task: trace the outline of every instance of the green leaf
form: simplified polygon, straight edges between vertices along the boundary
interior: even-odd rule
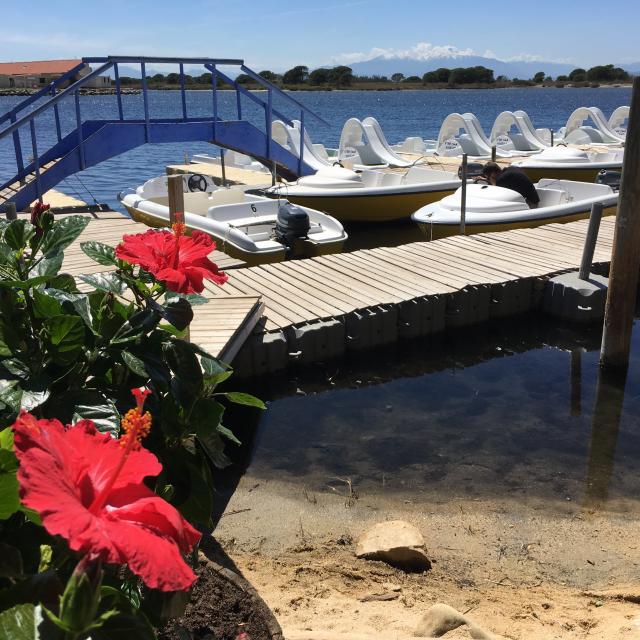
[[[176,328],[181,331],[187,328],[193,319],[193,311],[189,302],[183,298],[178,299],[170,302],[165,306],[158,305],[162,311],[160,311],[162,317],[172,324]]]
[[[139,358],[126,350],[121,352],[121,356],[123,361],[128,368],[135,374],[140,376],[144,378],[149,378],[149,375],[146,370],[145,366],[144,361]]]
[[[193,306],[201,305],[209,303],[209,299],[201,295],[197,294],[184,294],[168,291],[165,294],[165,299],[167,303],[172,301],[176,299],[183,299],[189,302]]]
[[[0,448],[2,449],[13,450],[14,438],[13,430],[10,426],[0,431]]]
[[[2,318],[0,318],[0,358],[11,356],[12,352],[7,341],[7,334],[5,326]]]
[[[153,330],[158,324],[160,320],[160,315],[156,312],[150,309],[144,309],[133,314],[128,321],[124,322],[115,334],[111,340],[111,344],[118,344],[134,340],[140,336]]]
[[[222,469],[228,467],[231,463],[231,461],[224,453],[225,444],[222,438],[217,431],[202,437],[198,435],[198,440],[209,458],[215,467]]]
[[[90,303],[88,295],[77,293],[73,293],[53,288],[46,288],[45,292],[60,303],[69,303],[78,315],[81,316],[87,326],[95,333],[96,333],[93,328],[93,321]]]
[[[45,234],[45,239],[42,245],[42,253],[48,257],[60,251],[62,251],[78,238],[90,222],[89,216],[68,216],[56,222],[51,230]]]
[[[54,359],[59,364],[70,364],[77,356],[84,346],[85,332],[84,324],[81,318],[77,316],[67,315],[59,315],[45,319],[43,323],[43,327],[46,333]]]
[[[36,289],[33,293],[34,311],[37,318],[43,318],[62,314],[62,306],[55,298],[55,297],[49,294],[49,290],[47,288],[46,293]]]
[[[172,381],[172,387],[182,405],[187,406],[193,402],[202,392],[204,387],[203,382],[202,370],[198,360],[193,352],[189,347],[189,344],[181,340],[172,340],[164,345],[163,350],[167,363],[175,375]]]
[[[11,288],[16,288],[22,290],[27,290],[45,283],[51,280],[53,276],[38,276],[24,280],[16,280],[6,279],[0,280],[0,287]]]
[[[120,415],[113,401],[100,392],[91,390],[86,390],[74,395],[73,400],[75,401],[72,419],[74,423],[81,419],[88,419],[94,422],[98,430],[104,433],[108,433],[114,437],[118,436],[120,429]]]
[[[118,262],[113,248],[103,243],[95,241],[89,241],[80,243],[80,248],[86,255],[99,264],[107,266],[117,266]]]
[[[7,245],[8,245],[15,250],[20,250],[26,247],[30,239],[35,233],[35,228],[30,222],[23,218],[20,218],[9,223],[4,232],[4,239]]]
[[[15,513],[20,508],[19,491],[19,486],[16,475],[16,470],[11,471],[0,471],[0,520],[5,520]],[[9,454],[10,452],[1,449],[0,453],[4,458],[4,454]]]
[[[123,295],[127,291],[127,286],[125,282],[118,274],[109,272],[105,273],[92,274],[84,275],[80,275],[79,279],[97,289],[119,295]]]
[[[30,270],[29,275],[30,278],[41,276],[53,276],[57,275],[62,265],[64,254],[61,252],[42,259]]]
[[[49,280],[48,287],[54,289],[68,292],[73,293],[78,291],[75,279],[69,274],[63,273],[56,276]]]
[[[240,445],[242,444],[240,440],[235,436],[231,430],[221,424],[218,423],[217,430],[221,435],[229,440],[235,444]]]
[[[38,630],[43,620],[42,610],[40,606],[35,606],[32,604],[20,604],[4,611],[0,612],[0,638],[5,638],[8,640],[45,640]]]
[[[13,380],[0,379],[0,401],[9,407],[15,412],[19,411],[21,407],[22,390],[17,381]]]
[[[267,408],[263,401],[249,394],[241,392],[224,392],[215,395],[221,395],[225,397],[230,401],[234,403],[248,406],[252,406],[263,410]]]

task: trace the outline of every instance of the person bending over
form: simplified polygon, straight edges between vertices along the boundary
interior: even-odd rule
[[[537,208],[540,201],[540,199],[533,183],[526,174],[519,169],[511,166],[503,170],[496,162],[487,162],[483,168],[483,175],[489,184],[513,190],[517,192],[524,197],[527,203],[530,208]]]

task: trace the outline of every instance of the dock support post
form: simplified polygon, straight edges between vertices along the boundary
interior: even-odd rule
[[[588,280],[598,235],[603,209],[603,203],[594,203],[591,208],[589,224],[579,271],[579,279],[584,280]]]
[[[497,150],[496,145],[493,145],[491,148],[491,161],[494,162],[496,161],[497,154]]]
[[[462,171],[461,178],[462,182],[461,187],[460,228],[460,234],[465,235],[466,209],[466,202],[467,180],[467,161],[468,159],[467,154],[463,154],[462,159],[462,166],[461,164]]]
[[[167,176],[168,186],[168,195],[170,218],[170,224],[180,223],[184,224],[184,203],[183,180],[183,175],[181,174]]]
[[[611,369],[626,369],[628,365],[630,344],[640,263],[640,198],[640,77],[634,77],[633,87],[623,165],[621,185],[614,237],[600,359],[601,367]]]
[[[227,185],[226,180],[226,176],[225,157],[226,149],[222,148],[220,150],[221,170],[221,174],[222,188],[226,188]]]
[[[10,201],[5,203],[4,207],[6,219],[10,221],[17,219],[17,212],[15,203]]]
[[[550,129],[550,146],[553,147],[554,145],[554,130],[552,129]]]

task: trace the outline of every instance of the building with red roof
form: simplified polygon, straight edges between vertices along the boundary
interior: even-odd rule
[[[82,65],[76,74],[65,84],[71,83],[90,73],[91,68],[78,59],[68,59],[66,60],[8,62],[0,62],[0,88],[41,88],[79,65]],[[100,76],[94,79],[89,86],[94,87],[109,87],[111,83],[109,76]]]

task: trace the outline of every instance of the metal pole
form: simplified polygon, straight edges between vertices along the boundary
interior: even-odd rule
[[[226,150],[223,148],[221,148],[221,162],[222,182],[222,186],[226,188],[226,175],[225,160],[225,156]]]
[[[462,159],[462,174],[461,178],[462,182],[461,187],[461,194],[460,217],[460,234],[465,235],[466,207],[467,178],[467,154],[463,154]]]
[[[550,146],[553,147],[554,145],[554,131],[552,128],[550,131],[551,138],[550,141]]]
[[[603,203],[594,203],[591,208],[588,230],[583,250],[582,258],[579,271],[579,279],[584,280],[588,280],[598,235],[603,209]]]
[[[497,151],[496,147],[494,144],[491,149],[491,161],[494,162],[496,161]]]
[[[603,337],[600,358],[600,366],[607,368],[627,369],[636,298],[636,291],[640,266],[640,175],[640,76],[635,76],[633,83],[633,89],[629,117],[615,230],[605,313]]]

